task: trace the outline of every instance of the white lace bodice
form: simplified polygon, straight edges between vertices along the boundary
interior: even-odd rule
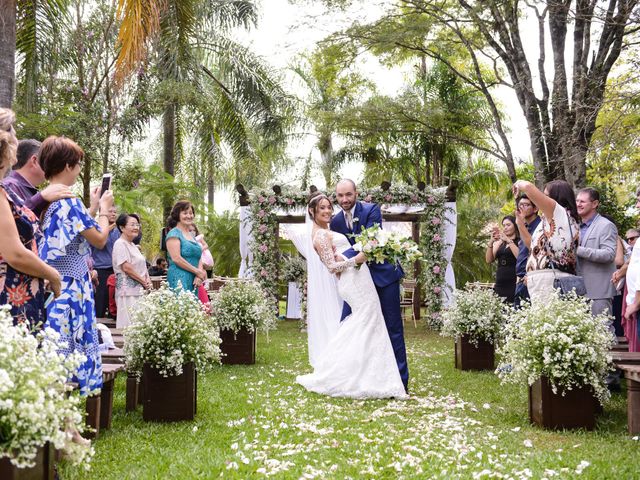
[[[339,233],[324,229],[318,229],[314,235],[314,247],[318,253],[323,264],[325,264],[331,273],[335,274],[342,272],[351,267],[356,266],[355,259],[346,259],[342,261],[336,261],[335,255],[348,250],[351,246],[346,236]]]

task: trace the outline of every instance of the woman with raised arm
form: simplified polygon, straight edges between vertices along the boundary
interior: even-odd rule
[[[50,288],[55,296],[60,295],[60,276],[56,270],[45,263],[38,257],[38,240],[42,237],[38,220],[31,210],[24,206],[22,199],[0,184],[0,253],[0,304],[10,306],[14,323],[25,322],[34,330],[42,326],[45,320],[44,309],[45,298],[44,291],[44,280],[48,280]],[[15,115],[13,111],[0,107],[0,179],[4,177],[15,163],[18,143],[13,126]]]
[[[554,291],[554,279],[576,275],[577,251],[579,236],[578,216],[574,190],[565,180],[555,180],[546,184],[543,192],[530,182],[519,179],[513,186],[513,192],[516,198],[521,191],[540,209],[541,221],[531,237],[530,255],[527,264],[527,285],[532,302],[544,302]]]
[[[100,197],[100,187],[91,192],[91,206],[88,210],[78,197],[54,201],[45,212],[42,223],[44,238],[40,252],[40,257],[59,272],[62,278],[61,295],[47,306],[47,325],[60,333],[67,346],[62,353],[69,354],[76,352],[83,354],[87,359],[79,368],[72,380],[78,383],[81,395],[86,396],[98,393],[102,386],[102,370],[96,321],[94,293],[87,261],[91,245],[97,248],[103,248],[109,234],[109,222],[107,212],[113,205],[113,194],[108,190]],[[38,159],[48,181],[73,187],[82,169],[84,151],[73,141],[64,137],[50,136],[42,144]],[[93,218],[99,207],[98,222]]]
[[[487,248],[485,258],[488,264],[497,261],[496,277],[494,286],[494,290],[497,295],[504,299],[505,302],[511,304],[514,302],[516,282],[516,262],[519,252],[518,244],[519,240],[515,217],[508,215],[503,218],[502,223],[502,231],[497,227],[493,230],[492,238]]]
[[[385,324],[377,293],[366,263],[366,257],[362,252],[349,260],[334,252],[346,251],[351,246],[346,236],[328,229],[333,210],[330,200],[324,195],[318,195],[309,202],[308,211],[314,223],[312,234],[314,248],[323,263],[330,272],[338,277],[338,293],[351,307],[353,313],[344,319],[338,330],[315,363],[313,373],[296,377],[298,382],[310,391],[336,397],[365,398],[406,398],[406,391],[402,382],[389,336]],[[309,284],[307,289],[313,289],[315,285]]]

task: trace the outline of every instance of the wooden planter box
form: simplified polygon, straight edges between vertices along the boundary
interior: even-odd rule
[[[236,333],[230,330],[221,330],[220,335],[222,342],[220,346],[223,355],[221,360],[223,364],[255,364],[256,342],[256,332],[250,332],[246,329],[242,329]]]
[[[495,349],[493,343],[482,340],[479,341],[477,347],[472,343],[466,334],[455,340],[455,368],[462,370],[495,370]]]
[[[33,468],[19,469],[12,464],[8,458],[4,457],[0,459],[0,479],[5,480],[54,480],[54,452],[49,442],[38,450],[35,460],[36,464]]]
[[[159,421],[164,422],[188,420],[193,420],[196,412],[197,394],[197,374],[193,362],[183,365],[183,373],[178,376],[164,377],[155,369],[148,365],[144,365],[142,386],[143,392],[143,420],[148,421]]]
[[[531,423],[550,429],[569,429],[584,428],[591,431],[595,426],[595,419],[598,402],[594,396],[591,387],[587,386],[567,391],[563,397],[560,392],[554,394],[547,378],[543,377],[529,387],[529,416]]]

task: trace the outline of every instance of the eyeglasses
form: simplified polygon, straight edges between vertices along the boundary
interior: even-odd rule
[[[138,223],[131,223],[126,225],[128,227],[140,227],[140,224]]]

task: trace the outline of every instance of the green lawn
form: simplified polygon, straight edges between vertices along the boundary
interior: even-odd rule
[[[310,371],[306,361],[306,339],[297,322],[280,322],[278,331],[270,333],[270,342],[260,336],[256,366],[221,366],[199,377],[198,413],[194,422],[155,424],[143,422],[141,412],[124,413],[124,378],[121,374],[116,387],[112,430],[103,433],[95,444],[96,456],[88,473],[62,465],[61,479],[118,479],[261,478],[267,476],[279,478],[558,478],[625,479],[640,478],[640,445],[626,434],[626,394],[616,393],[600,417],[595,432],[550,432],[528,425],[526,389],[500,385],[494,374],[461,372],[453,369],[453,341],[407,324],[411,398],[407,401],[358,401],[330,398],[308,393],[294,383],[296,373]]]

